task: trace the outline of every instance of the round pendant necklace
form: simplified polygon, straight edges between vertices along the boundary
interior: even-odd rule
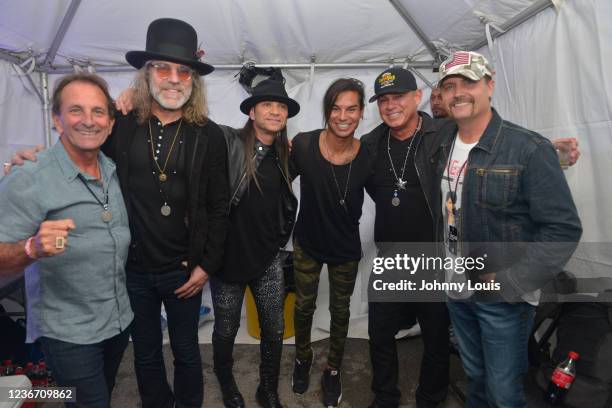
[[[406,166],[411,149],[417,133],[420,129],[422,123],[422,119],[419,115],[419,120],[417,125],[411,137],[410,138],[411,140],[406,152],[402,167],[400,176],[398,177],[391,155],[390,150],[391,128],[388,132],[387,145],[387,151],[388,157],[393,175],[395,180],[395,187],[392,199],[391,200],[391,204],[396,207],[400,205],[400,200],[398,196],[398,190],[406,190],[407,181],[403,179],[404,177]]]
[[[89,192],[94,198],[97,202],[102,208],[100,215],[101,220],[106,223],[110,223],[113,217],[112,213],[109,209],[109,194],[108,189],[104,190],[104,186],[102,186],[104,197],[104,201],[103,203],[88,185],[87,181],[82,174],[78,173],[78,177],[83,184]]]
[[[344,192],[342,193],[334,168],[334,164],[329,160],[327,160],[330,166],[331,171],[333,179],[335,183],[338,194],[340,197],[339,203],[344,209],[348,211],[346,203],[346,199],[348,191],[353,160],[349,161],[349,166],[346,183],[345,184]],[[325,133],[324,144],[326,148],[328,156],[331,160],[332,154],[331,156],[331,151],[328,145],[327,140],[327,133]],[[347,150],[352,147],[352,140],[351,145]]]
[[[159,172],[159,176],[158,177],[160,182],[165,182],[168,177],[165,172],[174,146],[182,124],[182,118],[180,121],[177,129],[174,136],[169,150],[166,158],[164,164],[163,169],[159,164],[155,155],[153,144],[154,144],[153,139],[151,127],[150,118],[148,123],[149,127],[149,139],[151,147],[151,152],[154,163],[157,168]]]

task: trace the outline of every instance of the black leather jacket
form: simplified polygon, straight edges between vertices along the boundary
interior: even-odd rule
[[[440,183],[436,176],[436,167],[437,163],[432,156],[439,145],[439,140],[438,129],[448,121],[444,120],[434,120],[430,116],[423,112],[419,112],[423,121],[421,127],[423,134],[415,148],[415,159],[414,163],[417,175],[432,217],[434,221],[433,230],[436,241],[441,240],[441,214]],[[386,143],[389,128],[384,122],[360,139],[362,144],[369,149],[373,162],[375,162],[379,151],[380,143]],[[369,195],[374,199],[374,192],[369,189],[367,184],[366,189]]]
[[[228,154],[229,172],[230,200],[229,213],[238,205],[247,186],[246,178],[244,142],[240,134],[240,130],[228,126],[220,125],[226,141]],[[297,199],[293,193],[291,187],[291,181],[288,174],[287,175],[278,161],[277,165],[285,181],[283,190],[278,203],[280,226],[279,248],[284,247],[290,238],[295,222],[298,205]],[[264,144],[257,140],[256,141],[252,158],[257,168],[271,147]]]

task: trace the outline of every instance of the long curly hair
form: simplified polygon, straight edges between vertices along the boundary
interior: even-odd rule
[[[182,106],[182,118],[188,123],[203,126],[208,120],[208,111],[206,95],[204,83],[197,73],[192,74],[192,90],[189,100]],[[149,86],[149,69],[147,64],[139,69],[133,83],[134,92],[132,97],[132,101],[137,118],[137,122],[141,124],[145,123],[150,118],[151,114],[152,98]]]

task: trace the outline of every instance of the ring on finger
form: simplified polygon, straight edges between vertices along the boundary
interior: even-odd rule
[[[64,249],[65,245],[65,238],[61,236],[56,236],[55,239],[55,248],[58,249]]]

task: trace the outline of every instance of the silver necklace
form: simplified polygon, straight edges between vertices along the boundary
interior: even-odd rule
[[[398,190],[405,190],[407,181],[403,179],[404,175],[409,154],[411,150],[416,134],[420,129],[422,123],[422,119],[419,115],[419,121],[411,137],[411,140],[406,152],[406,153],[401,170],[401,174],[399,178],[390,153],[391,148],[390,147],[391,129],[389,129],[387,141],[387,151],[389,160],[391,167],[395,180],[395,187],[391,204],[394,206],[399,206],[400,202],[398,195]]]
[[[332,174],[338,193],[340,197],[339,203],[348,211],[346,204],[346,199],[350,180],[350,176],[352,168],[352,164],[353,160],[349,161],[349,166],[346,183],[343,194],[339,184],[335,172],[333,163],[329,159],[328,161]],[[325,136],[324,142],[327,152],[331,160],[331,152],[327,143],[327,133]],[[352,142],[351,145],[352,148]]]

